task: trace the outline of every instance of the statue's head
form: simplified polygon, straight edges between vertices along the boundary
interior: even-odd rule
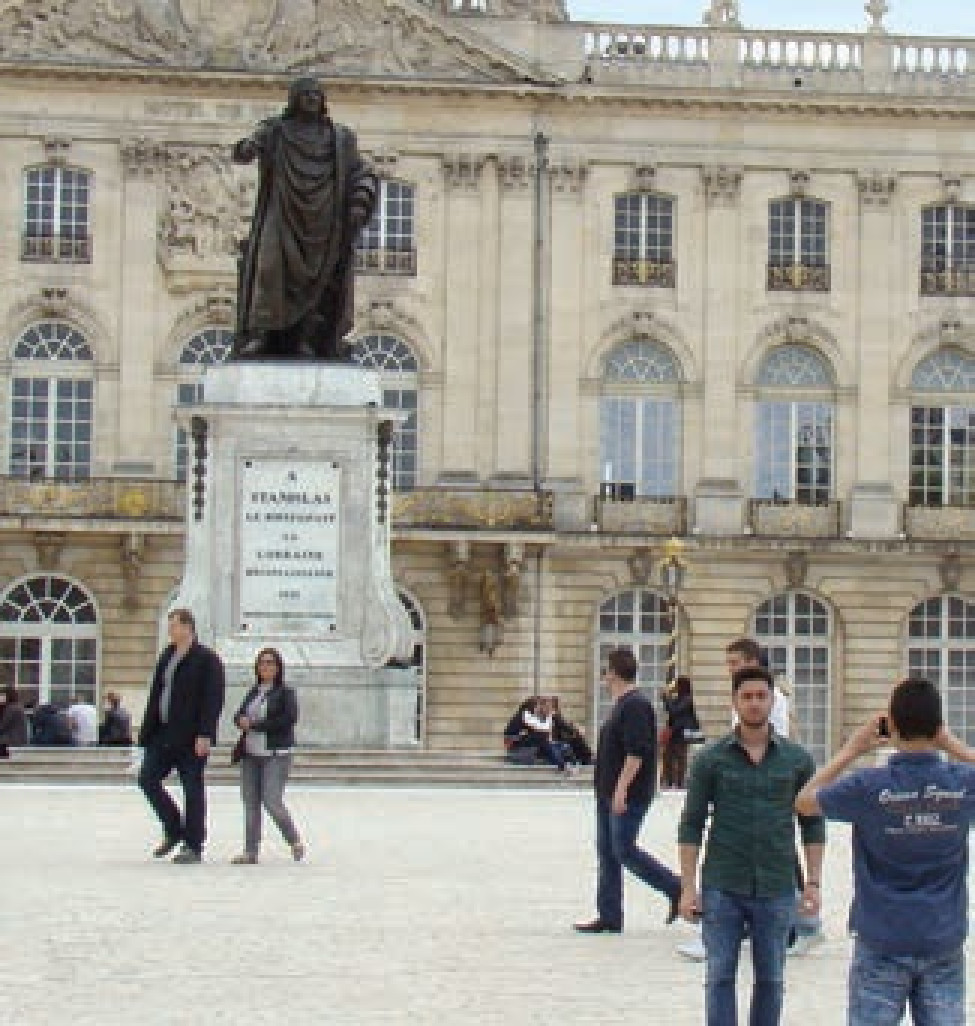
[[[302,77],[293,81],[289,87],[288,102],[284,112],[284,117],[289,118],[311,115],[321,121],[325,121],[327,116],[325,91],[320,82],[312,77]]]

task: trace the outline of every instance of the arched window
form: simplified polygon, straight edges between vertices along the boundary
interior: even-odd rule
[[[911,410],[911,431],[909,503],[918,506],[975,506],[975,402],[970,401],[975,388],[975,358],[966,353],[946,349],[935,352],[918,363],[912,376],[912,389],[916,394]]]
[[[673,622],[668,602],[664,596],[649,590],[628,590],[620,593],[606,600],[599,606],[596,646],[597,671],[594,698],[594,713],[596,726],[602,723],[609,711],[612,701],[600,679],[600,672],[610,651],[617,648],[629,648],[636,657],[638,665],[638,684],[651,700],[655,701],[658,691],[667,680],[667,666]]]
[[[393,441],[391,482],[394,489],[407,490],[416,487],[418,466],[418,363],[411,349],[402,339],[390,334],[371,334],[358,338],[351,348],[351,358],[357,365],[380,370],[384,408],[406,412],[407,418],[396,430]]]
[[[830,367],[819,353],[806,345],[787,344],[778,346],[768,353],[759,369],[756,381],[762,396],[756,404],[755,431],[755,498],[814,505],[829,503],[833,490],[833,442],[834,422],[833,379]]]
[[[909,675],[926,678],[937,685],[942,695],[944,716],[948,726],[970,745],[975,744],[975,603],[958,596],[938,596],[919,603],[911,612],[908,619],[907,664]]]
[[[63,321],[45,321],[30,326],[20,335],[13,348],[14,372],[11,380],[9,470],[12,476],[40,480],[48,477],[62,480],[81,480],[91,477],[93,433],[93,352],[86,338],[78,329]]]
[[[415,276],[417,268],[415,229],[415,189],[412,184],[394,180],[381,180],[379,186],[376,208],[370,223],[363,228],[356,247],[355,262],[356,271],[360,273]]]
[[[229,327],[211,326],[196,332],[185,343],[179,356],[176,401],[178,405],[188,405],[203,402],[203,383],[200,376],[200,368],[222,364],[230,354],[233,343],[234,333]],[[175,455],[174,460],[176,480],[186,482],[189,460],[189,447],[186,430],[177,426],[175,437]]]
[[[786,688],[791,691],[790,706],[795,722],[795,738],[809,750],[819,764],[823,764],[829,755],[831,676],[833,640],[833,620],[829,607],[817,598],[802,592],[789,592],[774,596],[758,607],[753,618],[752,632],[756,640],[767,649],[771,673],[783,677]]]
[[[820,200],[789,198],[774,200],[769,205],[768,261],[767,290],[772,291],[799,291],[828,292],[830,288],[828,205]]]
[[[613,285],[633,285],[651,287],[676,288],[676,265],[674,255],[675,217],[675,201],[667,196],[643,191],[616,195],[614,202],[614,240]]]
[[[975,295],[975,206],[943,204],[926,207],[922,211],[922,241],[920,291],[921,295]]]
[[[92,186],[92,173],[83,169],[52,164],[27,168],[23,175],[24,200],[21,256],[24,261],[41,262],[90,263],[92,258],[91,218]]]
[[[415,732],[416,744],[423,746],[425,737],[426,714],[426,620],[422,608],[414,597],[404,590],[399,588],[398,595],[401,603],[409,615],[413,631],[413,649],[410,665],[416,675],[417,681]]]
[[[98,647],[98,618],[94,601],[86,589],[59,575],[42,575],[23,579],[9,586],[0,599],[0,671],[21,693],[27,703],[53,702],[62,706],[78,700],[95,705],[97,686]]]
[[[682,377],[680,365],[672,352],[661,344],[645,339],[634,339],[614,349],[604,361],[602,394],[600,401],[600,476],[602,497],[625,501],[639,497],[668,498],[678,495],[680,448],[680,414],[679,389]]]

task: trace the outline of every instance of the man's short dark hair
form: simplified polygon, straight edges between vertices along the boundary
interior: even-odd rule
[[[179,622],[190,627],[195,634],[196,626],[195,617],[189,609],[182,607],[177,607],[169,611],[168,618],[176,619]]]
[[[637,674],[637,661],[631,650],[626,648],[617,648],[610,652],[606,661],[608,666],[616,676],[625,681],[632,682],[636,680]]]
[[[941,694],[934,684],[923,678],[908,678],[901,681],[893,690],[890,701],[890,714],[897,733],[903,740],[933,740],[944,723]]]
[[[757,664],[761,664],[762,658],[762,650],[758,643],[752,639],[743,637],[733,641],[726,646],[726,653],[730,654],[734,653],[739,655],[750,662]]]
[[[745,667],[736,671],[732,675],[732,690],[733,694],[737,693],[744,683],[761,681],[766,683],[770,693],[774,688],[774,679],[771,673],[766,669],[759,666]]]

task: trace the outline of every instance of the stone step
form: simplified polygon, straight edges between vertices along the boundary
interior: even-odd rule
[[[294,783],[329,786],[414,787],[440,786],[530,789],[553,787],[587,789],[592,786],[592,769],[586,767],[569,779],[548,766],[517,767],[506,763],[500,753],[492,752],[458,754],[437,752],[381,751],[371,752],[316,749],[301,749],[296,752],[291,778]],[[0,783],[133,784],[132,757],[126,749],[30,748],[12,750],[10,759],[0,761]],[[208,781],[218,784],[235,784],[240,771],[230,764],[230,748],[220,747],[212,754],[207,773]]]

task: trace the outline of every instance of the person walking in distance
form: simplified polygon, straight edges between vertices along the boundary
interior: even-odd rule
[[[266,808],[290,848],[296,862],[305,856],[305,847],[283,799],[284,790],[290,773],[298,712],[296,691],[285,684],[283,658],[275,648],[263,648],[255,659],[255,683],[245,696],[235,716],[235,723],[244,733],[244,749],[241,761],[241,790],[245,821],[245,842],[243,852],[231,860],[236,865],[257,864],[261,838],[262,805]]]
[[[211,747],[216,742],[217,724],[224,703],[225,679],[223,664],[215,653],[196,640],[194,615],[187,609],[173,609],[168,616],[169,643],[157,661],[138,741],[145,751],[138,779],[139,785],[163,826],[163,838],[152,854],[158,858],[165,857],[182,842],[182,847],[172,861],[182,864],[200,863],[207,829],[204,772]],[[173,769],[178,773],[185,797],[185,816],[181,816],[178,808],[162,782]]]
[[[630,649],[618,648],[609,653],[601,675],[615,703],[599,734],[594,775],[596,797],[598,878],[597,887],[597,916],[593,920],[574,924],[579,933],[621,933],[623,928],[623,889],[622,872],[624,868],[668,899],[667,924],[676,919],[680,892],[680,880],[674,873],[637,845],[636,840],[653,798],[656,773],[656,725],[652,704],[637,686],[637,662]]]
[[[678,832],[681,867],[680,914],[691,923],[702,918],[706,963],[706,1026],[737,1026],[736,979],[741,945],[747,928],[751,937],[754,980],[749,1026],[779,1026],[782,1014],[786,944],[796,909],[793,805],[798,794],[815,773],[814,760],[804,748],[778,735],[769,722],[773,701],[773,680],[767,669],[747,666],[732,676],[732,698],[739,724],[732,732],[705,748],[693,763]],[[799,816],[806,863],[805,888],[801,896],[804,912],[818,914],[825,827],[821,816]],[[710,815],[711,822],[698,891],[697,875],[702,838]]]
[[[854,885],[849,925],[856,938],[849,978],[848,1026],[897,1026],[909,1004],[913,1022],[919,1026],[962,1026],[966,1021],[964,944],[968,929],[967,882],[970,832],[975,815],[975,750],[960,741],[944,726],[941,696],[933,684],[923,678],[908,678],[893,688],[886,714],[875,715],[853,733],[834,758],[807,783],[796,799],[796,811],[852,824]],[[885,765],[845,772],[862,756],[891,743],[896,750]]]

